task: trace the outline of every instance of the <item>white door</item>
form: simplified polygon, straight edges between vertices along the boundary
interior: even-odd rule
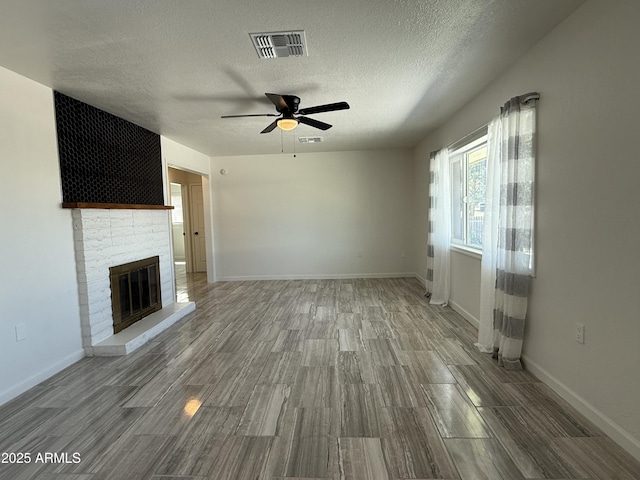
[[[191,229],[193,260],[194,268],[195,272],[206,272],[206,241],[204,223],[204,212],[202,184],[189,184],[190,197]]]

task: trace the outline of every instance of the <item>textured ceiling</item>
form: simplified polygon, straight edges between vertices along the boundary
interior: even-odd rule
[[[298,152],[412,147],[480,91],[514,61],[580,5],[584,0],[277,0],[244,0],[236,2],[217,0],[85,0],[0,0],[0,65],[210,155],[279,153],[283,136],[286,151],[291,151],[292,133],[258,134],[273,118],[220,119],[221,115],[251,113],[276,113],[264,92],[300,95],[302,107],[347,100],[351,110],[312,115],[335,126],[326,133],[303,124],[294,131],[298,136],[324,136],[324,143],[296,146]],[[248,33],[305,29],[309,56],[268,60],[258,59]]]

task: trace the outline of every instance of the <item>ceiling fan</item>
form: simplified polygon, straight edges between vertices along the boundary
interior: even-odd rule
[[[226,115],[220,118],[256,117],[281,117],[274,121],[262,131],[261,134],[272,132],[276,127],[286,131],[294,129],[301,123],[323,130],[328,130],[332,125],[304,116],[305,115],[348,109],[351,108],[347,102],[340,102],[299,109],[300,98],[293,95],[283,95],[268,93],[264,93],[267,97],[275,106],[278,114],[264,114]],[[302,115],[297,117],[295,114]]]

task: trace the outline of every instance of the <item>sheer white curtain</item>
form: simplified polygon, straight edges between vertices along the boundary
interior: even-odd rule
[[[500,118],[496,118],[489,123],[487,145],[488,146],[485,209],[483,223],[483,243],[481,269],[480,311],[478,341],[476,345],[483,353],[493,353],[493,320],[495,300],[495,292],[496,272],[498,224],[500,196],[500,167],[502,132]]]
[[[530,283],[534,272],[534,206],[535,172],[536,108],[535,100],[539,99],[539,94],[528,94],[510,99],[502,108],[500,117],[492,122],[489,127],[488,172],[481,280],[481,313],[478,346],[482,351],[492,351],[499,364],[510,370],[522,370],[520,359],[523,341]]]
[[[430,161],[430,194],[428,252],[427,292],[430,296],[430,303],[437,305],[448,305],[450,293],[450,251],[451,229],[451,194],[450,171],[448,149],[444,148],[432,155]]]

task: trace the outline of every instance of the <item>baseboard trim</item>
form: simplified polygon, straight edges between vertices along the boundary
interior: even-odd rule
[[[8,402],[57,373],[85,357],[85,353],[84,349],[80,349],[38,373],[24,380],[18,384],[5,391],[0,394],[0,406]]]
[[[640,462],[640,440],[634,438],[619,425],[575,392],[554,376],[547,371],[526,355],[522,356],[527,369],[547,385],[578,411],[588,418],[614,441]]]
[[[461,306],[454,301],[450,299],[449,301],[449,305],[452,309],[458,313],[474,327],[479,329],[479,320],[473,315]]]
[[[426,279],[417,273],[416,274],[414,271],[413,276],[417,279],[424,285],[426,285]]]
[[[217,278],[217,281],[223,282],[234,281],[250,281],[273,280],[313,280],[336,279],[380,278],[403,278],[407,277],[411,278],[415,277],[415,273],[405,272],[397,273],[364,273],[342,274],[309,274],[277,275],[259,275],[237,276],[222,276]]]

